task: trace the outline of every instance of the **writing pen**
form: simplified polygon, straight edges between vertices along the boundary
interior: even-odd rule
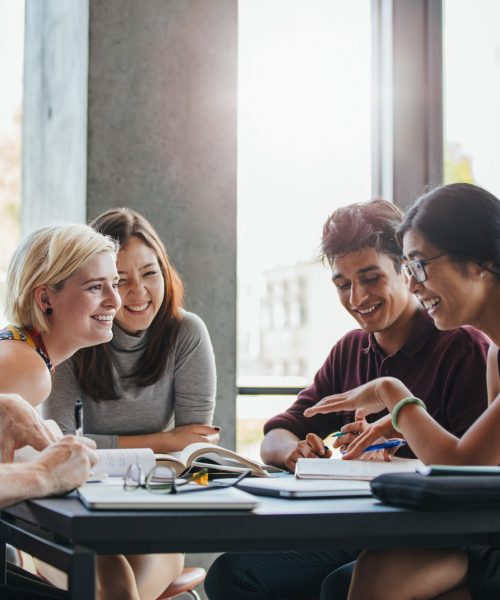
[[[347,432],[343,432],[339,431],[337,432],[331,433],[329,437],[331,437],[338,438],[343,436],[347,434]]]
[[[74,410],[75,426],[75,433],[78,437],[82,435],[82,403],[80,398],[79,397],[76,401]]]
[[[393,448],[400,447],[406,445],[406,440],[390,440],[385,442],[377,444],[371,445],[364,449],[363,452],[369,452],[389,448]]]

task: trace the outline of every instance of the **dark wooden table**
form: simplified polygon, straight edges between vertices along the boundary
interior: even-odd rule
[[[439,547],[469,545],[491,545],[500,543],[500,511],[417,511],[386,506],[371,498],[304,500],[287,500],[262,497],[260,506],[252,512],[240,511],[89,511],[75,497],[22,502],[3,511],[0,523],[0,547],[4,550],[4,542],[10,543],[68,572],[71,598],[76,600],[94,598],[94,571],[95,555],[122,553],[255,551],[310,550],[404,547]]]

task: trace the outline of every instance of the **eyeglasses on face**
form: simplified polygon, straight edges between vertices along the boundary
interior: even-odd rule
[[[195,483],[201,476],[207,474],[207,469],[192,474],[186,479],[179,481],[174,470],[167,467],[159,466],[155,467],[144,476],[142,468],[139,464],[135,463],[130,465],[123,477],[123,490],[132,492],[142,487],[153,494],[171,494],[204,491],[216,489],[232,487],[250,474],[252,470],[246,470],[230,481],[213,481],[206,485],[200,485]]]
[[[421,260],[412,260],[402,264],[403,271],[409,280],[413,276],[415,280],[419,283],[424,283],[427,279],[427,274],[425,268],[428,264],[446,255],[443,253],[427,259]]]

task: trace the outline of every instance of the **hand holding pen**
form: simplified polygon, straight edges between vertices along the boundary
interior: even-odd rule
[[[284,464],[288,470],[293,473],[298,459],[301,458],[330,458],[332,454],[331,450],[324,444],[322,438],[313,433],[308,433],[304,440],[298,441],[291,446],[290,449],[284,458]]]
[[[361,452],[361,454],[365,454],[378,452],[384,450],[392,449],[396,449],[405,445],[406,445],[406,441],[402,439],[392,439],[386,441],[375,444],[369,446],[364,448]],[[330,435],[338,438],[342,437],[347,434],[340,432],[335,433]],[[375,457],[371,457],[367,460],[371,460]],[[345,452],[342,453],[345,454]]]
[[[369,424],[364,417],[360,418],[358,411],[355,417],[356,420],[342,427],[341,431],[335,435],[336,440],[334,446],[339,447],[345,452],[343,454],[345,459],[365,458],[365,449],[377,443],[381,438],[388,440],[398,438],[397,432],[393,429],[390,415],[387,415]],[[382,449],[376,448],[383,452],[383,456],[385,460],[390,460],[391,456],[398,447],[392,444],[389,448]]]

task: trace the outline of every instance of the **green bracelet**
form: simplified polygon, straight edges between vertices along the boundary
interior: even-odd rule
[[[420,399],[415,397],[406,397],[399,401],[393,409],[391,414],[392,416],[392,426],[397,432],[402,433],[398,425],[398,417],[400,412],[403,407],[409,404],[415,404],[426,410],[426,406],[424,402]]]

